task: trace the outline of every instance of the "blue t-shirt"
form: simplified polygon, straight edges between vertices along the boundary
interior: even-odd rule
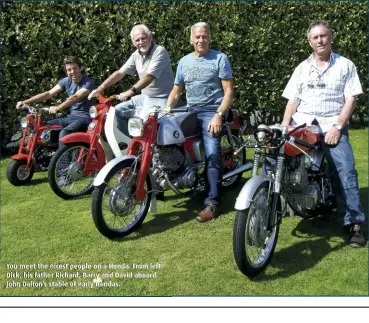
[[[66,77],[59,81],[58,85],[65,90],[66,90],[68,97],[72,96],[78,91],[83,88],[89,90],[90,92],[96,88],[95,81],[91,78],[84,75],[79,83],[75,83],[70,77]],[[74,104],[69,108],[68,115],[79,117],[86,117],[90,118],[89,112],[89,108],[93,105],[97,103],[96,97],[90,100],[86,97],[78,102]]]
[[[205,107],[211,109],[217,109],[219,106],[224,96],[223,88],[221,83],[221,79],[232,79],[232,72],[230,63],[226,55],[218,51],[211,49],[206,56],[197,57],[192,53],[185,56],[179,61],[175,80],[175,84],[184,86],[186,90],[187,105],[190,107]]]

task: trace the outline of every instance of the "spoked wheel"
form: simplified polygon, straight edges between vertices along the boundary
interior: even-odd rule
[[[139,165],[136,166],[133,159],[123,161],[115,166],[108,174],[105,179],[103,184],[95,188],[92,194],[92,215],[95,225],[101,234],[110,239],[118,238],[128,235],[141,225],[145,218],[148,212],[152,196],[151,189],[152,191],[151,181],[148,174],[146,178],[144,188],[146,193],[143,201],[136,201],[135,197],[137,174],[133,169],[139,169]]]
[[[12,185],[17,186],[24,185],[31,181],[32,178],[34,173],[34,168],[32,164],[30,166],[26,172],[26,160],[13,160],[8,164],[6,175],[8,180]]]
[[[223,168],[223,175],[228,173],[243,165],[246,161],[246,153],[244,148],[236,157],[233,152],[241,146],[241,141],[237,136],[233,135],[232,136],[235,145],[233,149],[228,135],[224,135],[221,139],[221,149]],[[237,185],[241,178],[243,174],[241,173],[222,181],[222,186],[226,188],[231,187]]]
[[[75,143],[77,144],[71,144],[64,146],[54,154],[50,162],[48,174],[49,183],[53,191],[60,197],[64,199],[70,199],[91,193],[93,189],[92,182],[99,169],[92,173],[87,175],[84,172],[85,162],[89,152],[89,147],[86,145]],[[97,161],[97,156],[94,154],[92,162]]]
[[[235,220],[233,238],[233,244],[234,256],[238,267],[242,273],[251,278],[262,272],[269,263],[273,255],[277,242],[279,231],[279,224],[278,220],[271,231],[267,229],[269,219],[271,211],[271,199],[268,195],[268,182],[264,182],[255,192],[252,198],[249,208],[237,212]]]

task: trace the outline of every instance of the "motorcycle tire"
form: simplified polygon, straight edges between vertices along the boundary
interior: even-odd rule
[[[268,196],[268,183],[264,181],[257,189],[251,197],[251,204],[247,209],[237,212],[235,219],[233,234],[233,248],[235,261],[240,271],[249,278],[255,277],[264,270],[271,260],[277,243],[279,231],[279,225],[280,223],[276,217],[276,223],[272,231],[268,232],[266,229],[270,214],[270,209],[272,204],[271,200]],[[281,211],[280,203],[278,203],[278,211]]]
[[[19,186],[24,185],[30,182],[32,178],[34,173],[34,169],[33,165],[30,165],[28,172],[25,172],[26,162],[26,160],[12,160],[8,165],[6,173],[7,178],[10,183],[15,186]]]
[[[235,135],[233,133],[232,137],[235,144],[235,149],[233,149],[229,138],[227,134],[221,137],[221,148],[222,152],[223,170],[223,175],[241,166],[246,163],[246,153],[244,148],[237,156],[234,156],[233,152],[240,147],[242,143],[240,139]],[[239,182],[243,175],[244,174],[240,173],[222,182],[222,188],[228,188],[236,186]],[[232,158],[230,159],[237,158],[236,163],[230,167],[225,166],[226,161],[227,162],[226,158]]]
[[[76,198],[84,195],[89,194],[93,191],[93,180],[96,174],[92,174],[86,177],[83,173],[84,163],[80,163],[76,161],[82,148],[85,149],[84,156],[87,156],[89,149],[89,145],[82,143],[74,143],[72,144],[65,145],[56,151],[51,160],[49,165],[48,176],[48,180],[51,188],[56,195],[66,200]]]
[[[106,177],[103,183],[95,188],[92,194],[92,216],[95,226],[101,234],[110,239],[120,238],[128,235],[137,229],[142,223],[146,217],[149,209],[152,196],[152,188],[150,176],[147,175],[145,181],[145,188],[146,192],[145,199],[136,205],[136,201],[134,195],[136,188],[136,176],[131,172],[134,161],[132,158],[121,162],[113,167]],[[138,210],[134,213],[135,206],[138,206]],[[107,221],[112,215],[112,222]]]

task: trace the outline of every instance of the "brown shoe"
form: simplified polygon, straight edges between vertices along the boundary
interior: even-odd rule
[[[217,207],[211,204],[207,204],[205,208],[200,214],[200,215],[196,217],[196,220],[200,222],[207,222],[213,220],[217,214]]]

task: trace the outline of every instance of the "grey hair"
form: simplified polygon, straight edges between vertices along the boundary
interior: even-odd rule
[[[147,36],[151,37],[152,35],[152,33],[147,26],[143,24],[138,24],[140,25],[135,25],[132,29],[130,33],[131,39],[133,42],[134,40],[134,34],[135,34],[137,30],[142,30]]]
[[[195,24],[191,27],[190,43],[192,44],[193,29],[198,28],[202,27],[206,29],[209,39],[209,41],[211,40],[211,36],[210,25],[208,23],[204,22],[199,22]]]
[[[311,30],[313,27],[321,25],[325,27],[326,31],[331,35],[332,38],[332,35],[333,37],[331,28],[329,24],[329,23],[323,20],[316,20],[312,22],[311,22],[308,28],[307,33],[307,38],[310,39],[310,36]]]

